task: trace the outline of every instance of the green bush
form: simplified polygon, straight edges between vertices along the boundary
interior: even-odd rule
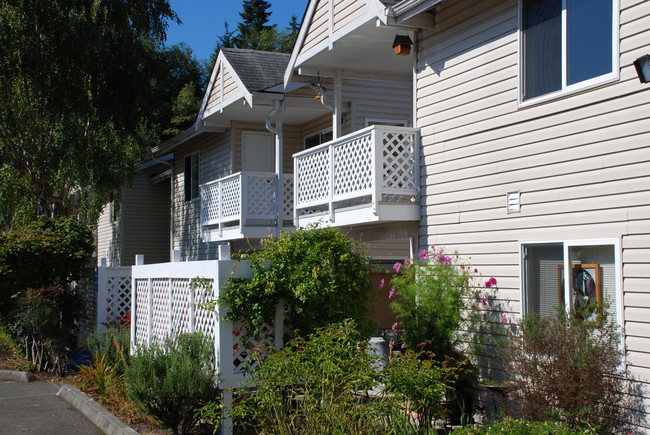
[[[196,411],[205,403],[214,399],[217,394],[216,377],[213,367],[213,342],[199,333],[183,334],[174,339],[168,339],[161,345],[153,345],[139,348],[128,364],[125,374],[128,396],[141,410],[155,418],[175,433],[187,433],[197,422]]]
[[[557,422],[531,422],[521,419],[504,418],[503,420],[483,426],[474,425],[454,430],[453,435],[477,435],[486,434],[490,435],[494,434],[515,435],[595,435],[598,433],[593,429],[586,429],[576,430],[563,423]]]
[[[263,240],[263,248],[249,256],[254,272],[250,280],[230,281],[230,287],[219,301],[229,305],[230,317],[248,322],[256,329],[264,323],[272,323],[278,303],[282,300],[288,309],[287,318],[289,325],[304,335],[310,334],[318,328],[347,319],[353,319],[363,331],[369,332],[373,329],[367,316],[367,302],[373,291],[370,284],[369,263],[358,244],[334,228],[310,228],[282,234],[277,238]]]
[[[559,421],[573,429],[594,428],[603,433],[621,430],[628,423],[634,406],[629,402],[630,398],[623,392],[627,390],[617,327],[603,315],[601,325],[581,320],[563,310],[559,310],[553,317],[542,317],[536,314],[526,315],[520,324],[520,332],[513,338],[511,347],[503,349],[504,363],[512,377],[508,394],[520,416],[532,421]]]
[[[233,414],[254,426],[260,433],[341,434],[372,433],[399,434],[431,429],[430,421],[422,426],[426,419],[441,415],[440,399],[444,396],[455,376],[455,371],[431,360],[421,361],[416,354],[394,355],[386,369],[380,369],[378,356],[369,351],[368,344],[363,338],[352,321],[327,326],[306,338],[296,337],[284,349],[272,351],[251,374],[255,390],[234,405]]]
[[[94,331],[87,339],[87,343],[92,356],[94,360],[101,359],[103,364],[114,366],[117,374],[120,376],[124,374],[130,358],[130,330],[126,329],[121,330],[114,328],[110,328],[100,332]]]
[[[70,286],[71,281],[80,278],[84,268],[87,264],[93,251],[92,232],[89,227],[71,219],[41,219],[4,234],[0,234],[0,316],[7,330],[24,346],[27,358],[39,369],[52,368],[60,374],[64,371],[67,351],[76,345],[77,320],[81,313],[83,302]]]

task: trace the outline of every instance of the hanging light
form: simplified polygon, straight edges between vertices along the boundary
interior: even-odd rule
[[[397,34],[395,38],[392,46],[394,50],[394,55],[409,55],[411,50],[413,43],[411,39],[408,35],[401,35]]]

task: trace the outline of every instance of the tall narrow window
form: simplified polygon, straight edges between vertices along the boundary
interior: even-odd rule
[[[522,99],[526,100],[562,90],[570,90],[583,83],[593,79],[610,77],[614,72],[614,2],[610,0],[522,0]]]
[[[199,198],[199,156],[198,152],[190,155],[185,158],[184,185],[184,191],[185,201],[190,201]]]

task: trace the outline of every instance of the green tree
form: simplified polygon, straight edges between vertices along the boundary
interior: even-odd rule
[[[143,157],[142,137],[149,137],[156,129],[156,123],[149,120],[151,96],[157,82],[151,79],[158,70],[154,54],[164,39],[168,21],[178,21],[167,0],[99,0],[91,2],[83,0],[55,1],[49,0],[7,0],[0,5],[0,90],[0,166],[11,168],[26,184],[37,215],[61,215],[75,212],[80,201],[88,203],[91,197],[101,198],[102,193],[121,183],[123,175],[133,170]]]
[[[243,11],[239,14],[243,21],[238,24],[238,35],[236,38],[236,47],[241,48],[261,49],[260,35],[266,33],[268,39],[269,32],[277,26],[268,26],[267,24],[272,13],[267,10],[272,6],[266,0],[244,0],[242,3]]]

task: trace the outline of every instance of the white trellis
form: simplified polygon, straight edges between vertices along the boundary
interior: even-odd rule
[[[106,326],[117,322],[126,317],[131,309],[131,267],[107,267],[104,258],[97,270],[97,278],[96,276],[97,293],[96,327],[98,331],[104,330]]]
[[[226,320],[227,307],[216,304],[214,310],[206,309],[204,303],[217,299],[229,279],[248,278],[253,275],[249,261],[214,260],[143,265],[141,257],[132,269],[132,305],[131,340],[132,346],[147,345],[173,334],[196,332],[202,332],[214,340],[216,368],[225,409],[229,408],[232,401],[232,388],[247,384],[248,379],[242,368],[251,366],[252,356],[265,353],[269,346],[283,347],[284,322],[283,311],[279,306],[273,325],[265,325],[258,336],[250,336],[243,325]],[[204,278],[209,284],[209,289],[190,287],[193,278]],[[222,433],[231,433],[231,421],[227,418],[222,424]]]

